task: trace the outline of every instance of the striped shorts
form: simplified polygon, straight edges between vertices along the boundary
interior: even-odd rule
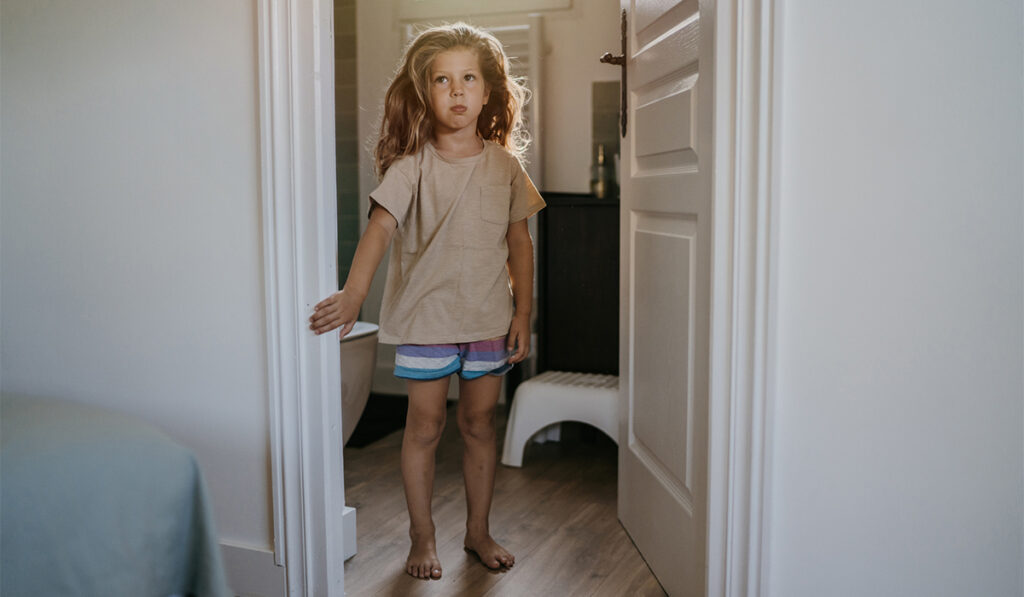
[[[498,376],[503,375],[513,367],[508,361],[509,354],[506,348],[506,336],[497,339],[455,344],[414,345],[404,344],[397,347],[394,375],[399,378],[419,380],[430,380],[442,378],[457,372],[463,379],[471,380],[489,374]]]

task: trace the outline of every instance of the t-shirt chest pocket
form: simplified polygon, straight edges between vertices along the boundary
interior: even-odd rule
[[[488,247],[500,247],[508,229],[511,192],[511,187],[507,185],[480,185],[479,190],[478,206],[479,210],[479,219],[475,222],[467,222],[470,228],[468,236],[473,245]]]
[[[511,187],[508,185],[482,185],[480,191],[480,209],[481,217],[484,221],[508,227],[509,218]]]

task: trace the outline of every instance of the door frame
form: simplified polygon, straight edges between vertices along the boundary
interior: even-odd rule
[[[337,289],[337,225],[335,196],[333,3],[329,0],[257,0],[259,53],[259,114],[267,336],[267,354],[275,561],[286,568],[289,595],[343,595],[343,470],[341,433],[339,346],[336,333],[315,338],[305,325],[311,305]],[[768,586],[772,418],[775,401],[775,332],[779,193],[778,189],[779,105],[780,0],[717,0],[715,11],[715,84],[712,275],[708,489],[707,592],[709,596],[739,597],[765,594]]]
[[[284,566],[288,596],[344,595],[344,496],[341,418],[340,344],[337,332],[316,337],[308,327],[308,318],[316,302],[337,290],[337,218],[335,166],[333,1],[329,0],[257,0],[259,121],[267,363],[269,437],[275,564]]]
[[[715,108],[714,137],[716,171],[713,178],[713,221],[708,495],[707,594],[711,596],[743,597],[767,594],[770,538],[771,454],[776,376],[775,363],[778,259],[779,183],[778,168],[780,117],[779,86],[774,83],[779,74],[781,0],[717,0],[715,30]]]

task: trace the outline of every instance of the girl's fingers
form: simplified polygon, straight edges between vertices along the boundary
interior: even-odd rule
[[[316,325],[327,317],[330,314],[326,311],[315,311],[309,318],[310,323]]]
[[[321,334],[329,331],[337,327],[341,324],[333,317],[329,316],[317,316],[316,318],[311,320],[311,329],[317,334]]]
[[[310,317],[311,328],[315,329],[319,328],[323,326],[330,321],[333,314],[329,313],[317,313]]]
[[[324,317],[329,316],[338,312],[340,308],[333,303],[329,303],[322,306],[318,306],[313,313],[313,317]]]
[[[512,363],[517,363],[521,361],[525,358],[525,343],[520,341],[517,348],[515,340],[508,346],[508,352],[512,353],[508,361]],[[517,335],[514,338],[519,341],[519,336]]]
[[[312,327],[317,328],[321,327],[330,323],[337,319],[336,315],[333,313],[327,313],[325,314],[320,314],[313,316],[310,320]]]
[[[333,316],[311,324],[311,329],[318,335],[329,332],[341,327],[341,337],[347,335],[354,327],[356,320],[354,316],[350,318],[346,318],[339,316]]]
[[[340,300],[341,292],[338,292],[324,299],[315,305],[313,309],[314,316],[322,312],[326,312],[329,313],[335,311]]]
[[[312,314],[309,319],[311,325],[310,327],[315,330],[329,324],[333,330],[347,320],[346,314],[346,310],[352,311],[331,301],[326,306]],[[352,320],[354,321],[356,315],[352,315]]]

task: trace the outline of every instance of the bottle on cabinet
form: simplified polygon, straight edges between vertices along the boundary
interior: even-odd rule
[[[591,185],[591,192],[597,198],[613,197],[617,191],[616,185],[613,174],[608,166],[606,162],[605,148],[604,144],[599,144],[596,163],[592,166]]]

